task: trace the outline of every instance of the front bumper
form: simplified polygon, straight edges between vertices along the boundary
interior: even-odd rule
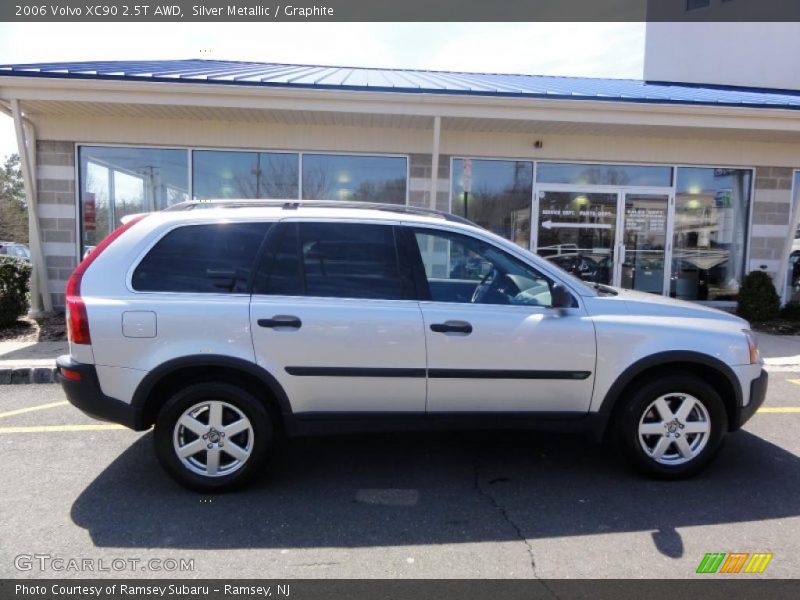
[[[76,362],[68,354],[57,357],[56,363],[58,370],[60,382],[69,402],[86,414],[96,419],[114,422],[136,430],[144,429],[141,411],[129,404],[103,394],[94,365]],[[79,379],[68,378],[63,375],[64,369],[78,375]]]
[[[752,417],[765,400],[768,384],[768,373],[762,369],[759,376],[751,381],[750,387],[749,402],[746,406],[738,407],[738,410],[734,417],[733,423],[731,423],[731,430],[737,430]]]

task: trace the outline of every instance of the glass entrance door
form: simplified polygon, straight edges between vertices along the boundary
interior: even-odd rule
[[[618,193],[608,193],[573,191],[539,191],[537,252],[541,255],[574,275],[586,281],[608,284],[614,284],[618,220]]]
[[[666,278],[665,273],[669,194],[656,191],[637,192],[625,190],[601,191],[552,189],[538,191],[538,224],[536,246],[538,254],[583,280],[663,295]]]
[[[622,223],[622,233],[617,253],[618,259],[615,284],[624,288],[659,294],[664,293],[666,259],[667,223],[669,194],[626,192],[622,193],[620,207]]]

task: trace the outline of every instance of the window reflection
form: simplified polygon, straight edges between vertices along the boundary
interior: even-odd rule
[[[121,224],[121,220],[125,215],[162,209],[188,199],[188,163],[186,150],[82,146],[80,150],[80,194],[82,222],[82,241],[84,248],[97,245],[107,234]]]
[[[262,198],[268,199],[297,198],[299,178],[298,169],[298,155],[293,153],[273,153],[218,151],[193,151],[193,196],[198,199],[222,198],[224,199],[245,198],[249,199]]]
[[[667,166],[618,165],[606,164],[549,163],[537,163],[537,181],[541,183],[575,184],[580,185],[608,185],[631,186],[672,187],[672,168]]]
[[[452,191],[452,213],[463,216],[483,227],[525,248],[529,248],[530,238],[532,191],[533,185],[533,163],[524,161],[482,160],[466,158],[453,160]]]
[[[676,191],[672,269],[670,294],[674,297],[691,300],[735,300],[745,269],[745,251],[752,171],[746,169],[696,168],[678,168]]]
[[[406,204],[407,159],[402,157],[345,155],[303,154],[302,159],[302,199],[357,201],[402,204]]]

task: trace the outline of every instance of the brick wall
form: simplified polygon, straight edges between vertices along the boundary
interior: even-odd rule
[[[75,197],[75,148],[73,143],[39,140],[37,144],[36,164],[37,168],[38,208],[39,221],[47,270],[48,288],[54,307],[58,310],[64,310],[66,281],[78,262],[76,238],[77,216],[77,209]]]
[[[781,256],[789,230],[789,222],[792,198],[791,193],[793,173],[792,168],[776,167],[757,167],[756,171],[755,192],[752,216],[752,226],[750,232],[750,258],[748,271],[763,270],[769,273],[774,279],[780,267]]]

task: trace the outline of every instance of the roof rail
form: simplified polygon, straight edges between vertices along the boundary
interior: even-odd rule
[[[383,203],[353,201],[321,200],[271,199],[206,199],[186,201],[169,207],[165,211],[183,211],[210,208],[255,208],[260,207],[281,208],[285,210],[296,210],[300,208],[331,208],[376,210],[404,214],[409,214],[439,218],[448,221],[475,226],[479,226],[468,219],[442,211],[429,208]]]

